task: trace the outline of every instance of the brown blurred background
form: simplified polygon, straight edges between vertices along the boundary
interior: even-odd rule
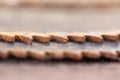
[[[95,32],[104,31],[119,30],[120,28],[120,0],[0,0],[0,31],[27,31],[48,32],[57,32],[55,31],[64,32],[73,32],[77,31],[86,32]],[[120,66],[119,62],[88,62],[77,62],[79,63],[73,62],[55,62],[57,61],[49,62],[43,62],[28,60],[7,60],[5,61],[0,61],[0,72],[1,70],[0,80],[41,80],[39,79],[46,80],[74,80],[72,79],[78,80],[82,79],[83,80],[100,80],[104,80],[109,79],[107,80],[112,80],[114,79],[119,80],[120,78],[119,74],[120,74],[119,70],[120,70],[119,66]],[[58,48],[62,46],[58,44],[57,44]],[[3,43],[1,47],[5,46]],[[24,46],[23,43],[22,46]]]
[[[1,6],[30,6],[34,7],[32,6],[47,7],[51,7],[49,6],[54,7],[91,7],[89,6],[94,7],[119,7],[120,5],[120,1],[118,0],[113,0],[115,1],[111,0],[10,0],[12,1],[6,0],[1,0],[0,3]]]

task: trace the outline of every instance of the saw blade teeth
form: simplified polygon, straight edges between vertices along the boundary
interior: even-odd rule
[[[16,58],[21,58],[22,59],[27,58],[28,55],[27,54],[26,50],[21,50],[15,49],[11,49],[8,51],[9,55],[10,55]]]
[[[42,43],[46,43],[50,42],[50,38],[51,40],[50,36],[44,33],[37,33],[33,32],[28,34],[31,35],[34,41],[41,42]]]
[[[102,43],[103,39],[104,38],[100,35],[95,35],[89,34],[91,35],[87,34],[86,35],[86,39],[91,42],[100,43]]]
[[[64,59],[65,55],[64,57],[64,51],[56,50],[58,51],[52,51],[48,50],[50,51],[46,51],[46,55],[48,55],[51,59],[55,59],[59,60],[60,59]]]
[[[101,57],[100,53],[97,51],[82,51],[82,53],[83,57],[91,59],[100,59]]]
[[[117,50],[116,52],[120,58],[120,50]]]
[[[106,40],[111,41],[115,41],[119,40],[119,35],[114,33],[105,33],[103,34],[102,35],[103,39]]]
[[[29,50],[28,52],[28,56],[34,59],[41,60],[45,60],[46,59],[46,55],[45,51],[32,50]]]
[[[77,61],[86,60],[86,58],[94,60],[99,60],[97,59],[101,60],[105,58],[105,60],[107,59],[115,61],[117,60],[118,61],[120,56],[120,52],[119,50],[113,51],[109,51],[101,50],[103,51],[99,50],[98,51],[92,50],[94,51],[90,50],[78,50],[74,51],[68,50],[38,50],[34,49],[36,50],[32,49],[7,49],[5,50],[0,50],[0,59],[7,59],[11,56],[15,57],[13,58],[22,59],[27,59],[29,57],[33,59],[40,60],[50,60],[52,59],[57,60],[61,60],[68,59]]]
[[[52,41],[53,42],[61,43],[63,44],[67,44],[69,42],[77,42],[84,43],[88,41],[90,42],[101,43],[105,40],[112,41],[116,41],[120,39],[120,37],[119,33],[111,33],[113,32],[105,33],[94,34],[88,33],[90,34],[86,33],[82,33],[78,32],[70,33],[57,32],[51,33],[41,33],[33,32],[29,33],[25,32],[0,32],[0,40],[7,42],[13,42],[17,41],[22,42],[28,44],[32,44],[33,42],[34,41],[44,43],[48,43]]]
[[[0,58],[3,59],[8,59],[9,55],[8,50],[4,49],[5,50],[0,50]]]
[[[14,42],[15,40],[15,38],[13,34],[9,32],[1,32],[0,35],[0,40],[7,42]]]
[[[31,36],[26,33],[16,33],[15,36],[15,40],[28,44],[32,44],[32,36]]]
[[[82,33],[74,32],[76,33],[72,33],[68,34],[68,37],[69,41],[76,42],[81,42],[82,43],[86,41],[86,38],[84,34]]]
[[[61,33],[57,32],[55,33],[46,33],[51,37],[51,41],[52,41],[65,44],[68,43],[68,39],[66,34],[65,33]]]
[[[113,51],[100,51],[102,57],[107,58],[105,59],[117,60],[119,59],[119,57],[117,53]]]
[[[78,61],[83,59],[83,57],[80,51],[66,51],[64,52],[66,57],[66,58],[74,60],[77,60]]]

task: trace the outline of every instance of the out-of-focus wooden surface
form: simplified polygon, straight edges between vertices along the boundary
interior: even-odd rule
[[[11,9],[5,8],[1,8],[0,11],[0,31],[29,31],[48,32],[57,32],[55,31],[64,32],[75,32],[73,31],[90,32],[105,31],[114,30],[119,30],[120,28],[120,14],[119,9],[96,10],[77,10],[69,9],[71,10],[45,9],[33,9],[15,8]],[[32,61],[28,61],[9,60],[5,61],[0,61],[0,80],[41,80],[39,79],[46,80],[74,80],[72,79],[79,80],[105,80],[109,79],[110,80],[115,80],[113,79],[119,80],[120,78],[120,63],[118,62],[102,63],[96,62],[92,63],[85,63],[77,62],[79,63],[71,62],[44,62]]]

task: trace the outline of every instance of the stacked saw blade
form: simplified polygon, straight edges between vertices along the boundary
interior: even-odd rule
[[[55,42],[63,44],[68,44],[66,43],[71,42],[84,43],[88,41],[90,42],[101,43],[105,40],[114,42],[120,39],[120,34],[119,32],[115,32],[99,33],[95,34],[91,33],[87,34],[89,33],[72,32],[74,33],[57,32],[51,33],[38,33],[32,32],[28,33],[24,32],[0,32],[0,40],[2,41],[9,42],[13,43],[17,41],[22,42],[27,44],[31,44],[32,46],[33,41],[44,43]]]
[[[120,33],[116,31],[116,32],[99,33],[95,34],[91,33],[86,33],[76,32],[70,33],[60,32],[48,33],[30,32],[1,32],[0,35],[0,40],[5,42],[9,42],[9,43],[13,44],[17,42],[28,44],[29,46],[33,46],[31,45],[34,44],[34,41],[38,43],[48,43],[53,42],[65,45],[70,42],[77,43],[84,43],[88,42],[93,43],[97,43],[101,44],[105,41],[114,42],[119,41],[120,37]],[[25,49],[17,48],[11,48],[5,49],[5,48],[0,50],[0,58],[3,59],[8,59],[10,55],[11,56],[12,56],[19,59],[21,58],[23,59],[27,59],[27,57],[28,57],[39,60],[47,60],[52,59],[59,60],[68,59],[80,61],[85,59],[102,60],[103,58],[113,60],[119,60],[120,52],[120,50],[111,50],[107,49],[101,50],[71,50],[60,50],[62,49],[55,50],[57,49],[51,50],[39,50],[31,49],[23,48]]]
[[[119,60],[120,52],[119,50],[113,51],[103,51],[105,50],[101,51],[103,50],[99,51],[99,50],[92,51],[88,50],[90,51],[85,50],[81,51],[77,50],[78,51],[71,50],[73,51],[69,50],[42,50],[44,51],[38,50],[34,50],[30,49],[32,50],[22,49],[9,49],[5,50],[0,50],[0,58],[3,59],[7,59],[11,56],[15,58],[22,59],[27,59],[28,57],[31,58],[38,60],[53,60],[51,59],[58,60],[69,59],[79,61],[83,60],[87,58],[87,59],[98,60],[106,59],[113,60],[117,60],[115,61]]]

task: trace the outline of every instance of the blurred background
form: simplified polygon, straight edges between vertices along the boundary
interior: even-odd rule
[[[78,31],[83,32],[95,32],[102,31],[119,30],[120,28],[120,0],[0,0],[0,31],[26,31],[47,32],[58,32],[56,31],[63,32],[74,32]],[[111,62],[113,63],[98,63],[100,62],[92,63],[81,63],[71,62],[73,63],[65,62],[48,62],[28,61],[18,61],[14,60],[12,61],[6,60],[8,61],[0,61],[0,80],[41,80],[39,79],[46,80],[74,80],[72,79],[78,80],[82,79],[83,80],[104,80],[108,79],[111,80],[115,80],[113,79],[119,80],[120,76],[119,75],[120,73],[119,62],[117,63]],[[61,46],[65,46],[60,44],[56,44],[58,48]],[[80,45],[75,44],[78,49]],[[4,45],[5,47],[5,42],[2,46],[2,49]],[[112,46],[113,43],[107,46]],[[22,44],[20,44],[20,46],[25,46]],[[89,49],[92,46],[88,46]],[[91,45],[95,47],[93,44]],[[84,48],[84,44],[82,47]],[[11,45],[14,46],[14,44]]]
[[[103,30],[105,31],[109,29],[109,30],[113,30],[119,29],[120,22],[119,24],[120,16],[120,0],[9,0],[0,0],[0,30],[3,31],[32,31],[30,30],[35,31],[48,32],[55,31],[65,31],[69,32],[80,31],[86,32],[87,31],[98,31]]]

